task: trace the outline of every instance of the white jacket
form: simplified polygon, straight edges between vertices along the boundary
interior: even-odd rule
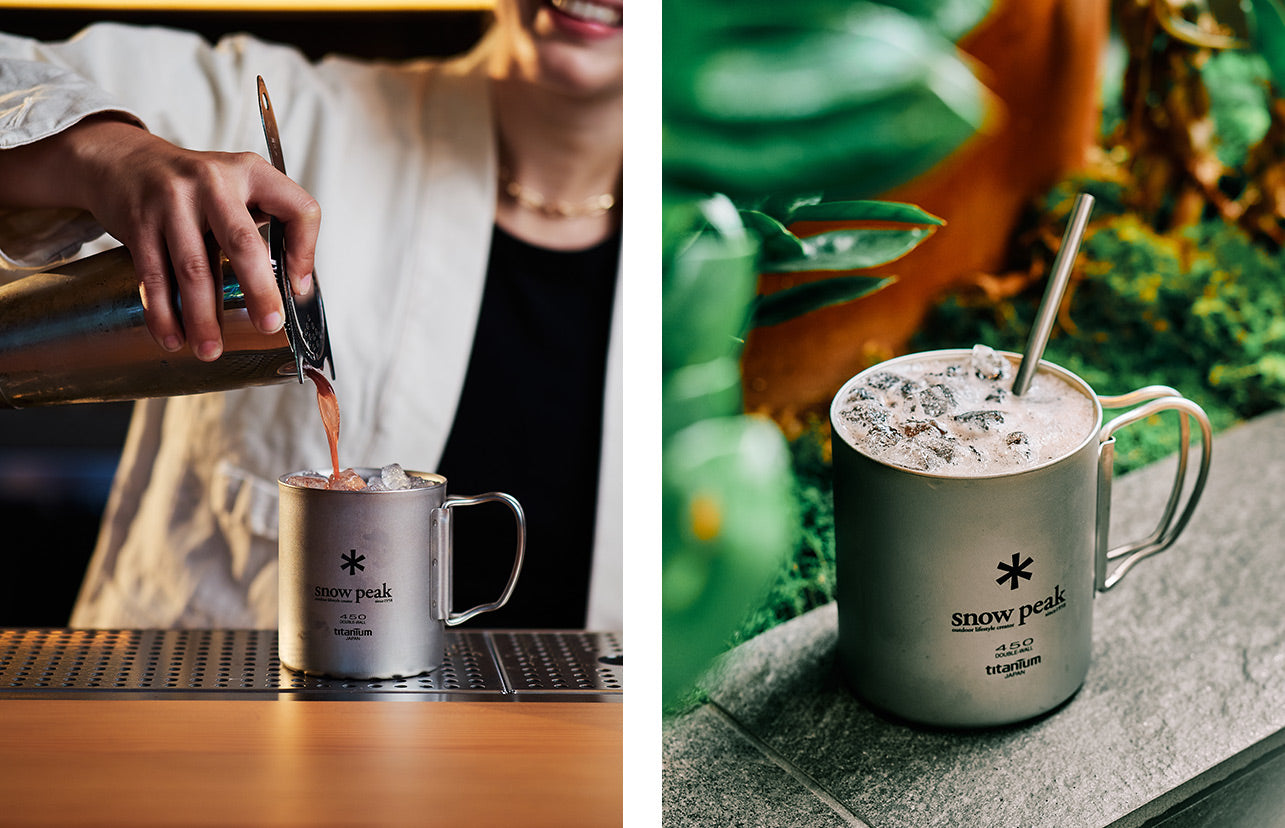
[[[98,23],[66,43],[46,44],[0,34],[0,149],[23,145],[59,131],[98,111],[128,111],[159,136],[191,149],[266,152],[255,95],[255,76],[263,75],[273,99],[288,172],[322,204],[323,220],[316,256],[318,281],[323,286],[342,409],[341,463],[373,467],[393,462],[430,471],[444,448],[464,379],[480,304],[493,223],[497,158],[481,47],[453,61],[378,64],[331,57],[313,65],[295,50],[236,35],[211,47],[195,34]],[[239,391],[143,401],[137,404],[99,539],[71,624],[94,627],[275,627],[277,619],[277,476],[291,470],[328,467],[329,456],[312,386],[293,383]],[[622,484],[620,306],[624,290],[617,290],[608,370],[600,488],[588,628],[621,630]],[[90,218],[65,211],[0,212],[0,276],[10,278],[52,265],[103,232]]]

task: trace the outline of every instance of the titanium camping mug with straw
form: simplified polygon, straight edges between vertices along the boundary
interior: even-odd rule
[[[1209,420],[1200,407],[1168,387],[1152,386],[1118,397],[1098,397],[1081,378],[1047,361],[1039,362],[1039,372],[1052,372],[1092,401],[1095,421],[1074,449],[1037,465],[974,478],[906,469],[868,456],[846,439],[837,419],[853,391],[873,372],[893,371],[910,360],[956,355],[967,360],[969,350],[914,353],[877,365],[851,379],[836,395],[831,410],[836,537],[839,668],[858,696],[873,707],[909,721],[943,727],[984,727],[1018,722],[1052,710],[1072,696],[1083,683],[1089,667],[1092,635],[1091,616],[1095,590],[1109,590],[1139,560],[1166,549],[1178,537],[1196,506],[1208,472],[1212,439]],[[1115,434],[1124,427],[1170,409],[1178,412],[1181,443],[1172,491],[1157,528],[1144,540],[1111,548],[1107,547]],[[1188,487],[1189,418],[1195,418],[1200,430],[1201,462]],[[1136,407],[1103,426],[1101,409]],[[1015,365],[1020,355],[1003,355]]]

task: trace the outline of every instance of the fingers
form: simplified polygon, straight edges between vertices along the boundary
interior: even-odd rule
[[[321,220],[321,209],[316,200],[305,190],[264,162],[253,182],[255,186],[253,201],[260,210],[279,219],[285,226],[286,272],[294,295],[306,296],[310,293],[315,251]]]
[[[270,334],[282,328],[284,311],[267,249],[257,229],[255,215],[266,212],[284,223],[287,253],[286,271],[296,294],[308,295],[321,214],[314,198],[257,154],[205,152],[185,150],[133,126],[94,120],[67,131],[67,146],[60,148],[76,187],[65,195],[72,204],[89,209],[109,233],[125,243],[134,257],[147,327],[160,346],[173,351],[188,343],[200,359],[216,359],[222,351],[220,323],[222,274],[213,271],[206,243],[211,236],[225,254],[241,285],[250,318],[259,331]]]
[[[167,351],[177,351],[183,346],[185,339],[182,325],[176,312],[176,295],[172,292],[169,274],[168,250],[160,233],[155,233],[135,240],[130,246],[136,272],[139,278],[145,323],[154,340]]]
[[[310,194],[254,153],[244,153],[231,158],[243,175],[234,178],[235,183],[244,185],[233,193],[224,193],[212,186],[206,190],[208,201],[205,210],[212,234],[226,255],[245,295],[248,312],[258,331],[268,334],[281,330],[284,320],[280,292],[275,280],[268,252],[251,213],[266,213],[282,221],[285,227],[286,271],[294,293],[303,297],[310,293],[315,247],[320,224],[320,208]]]
[[[162,226],[152,233],[140,227],[147,222],[135,214],[131,248],[136,261],[147,326],[160,346],[173,351],[187,342],[201,361],[217,360],[223,349],[220,325],[222,274],[213,270],[205,241],[207,231],[224,253],[241,286],[250,320],[261,333],[270,334],[283,328],[284,312],[268,250],[256,225],[255,214],[268,213],[285,223],[287,272],[296,295],[310,294],[314,254],[320,222],[320,208],[307,192],[253,153],[231,154],[197,153],[186,156],[180,174],[164,177],[160,197],[150,203],[164,205],[150,213]]]
[[[280,294],[272,268],[268,249],[243,201],[234,201],[212,204],[209,213],[211,232],[226,256],[245,296],[247,311],[256,329],[265,334],[275,333],[282,327],[284,319]]]
[[[183,327],[189,344],[197,358],[203,361],[212,361],[222,354],[223,347],[220,323],[221,305],[221,278],[216,282],[210,266],[210,255],[205,245],[199,217],[195,212],[173,212],[167,218],[166,241],[175,282],[180,295],[179,302]]]

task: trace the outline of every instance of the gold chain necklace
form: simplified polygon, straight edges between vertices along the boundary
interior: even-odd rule
[[[513,179],[507,167],[501,165],[499,173],[503,191],[520,207],[554,218],[583,218],[600,216],[611,210],[617,204],[614,196],[609,192],[587,198],[578,202],[548,199],[541,193],[522,185]]]

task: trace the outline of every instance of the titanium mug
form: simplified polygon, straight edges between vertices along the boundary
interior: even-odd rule
[[[444,660],[445,628],[506,605],[513,591],[523,563],[526,529],[522,507],[511,495],[495,492],[474,496],[447,495],[447,480],[439,475],[407,470],[407,475],[432,483],[424,488],[374,492],[312,489],[285,482],[296,472],[279,477],[279,654],[282,663],[293,670],[342,678],[391,678],[417,675],[436,669]],[[512,510],[517,530],[514,566],[498,600],[457,613],[452,609],[453,508],[500,501]],[[379,468],[355,469],[364,479],[379,473]]]
[[[1054,709],[1078,691],[1088,672],[1091,647],[1091,612],[1095,591],[1110,590],[1137,561],[1170,547],[1190,519],[1207,479],[1212,439],[1208,417],[1200,407],[1167,386],[1150,386],[1119,397],[1098,397],[1080,377],[1044,360],[1038,370],[1057,374],[1093,402],[1097,421],[1074,450],[1039,465],[983,477],[959,477],[904,469],[870,458],[847,442],[836,423],[846,396],[870,374],[910,361],[945,356],[969,357],[967,349],[913,354],[879,364],[849,380],[837,394],[831,408],[837,572],[839,670],[858,696],[870,706],[911,722],[944,727],[984,727],[1020,722]],[[1181,446],[1172,492],[1156,529],[1144,540],[1111,548],[1107,545],[1115,432],[1168,409],[1178,411]],[[1188,476],[1189,416],[1200,426],[1201,459],[1183,509],[1179,510]],[[1103,426],[1102,410],[1137,406]],[[1002,354],[1015,364],[1020,355]]]

